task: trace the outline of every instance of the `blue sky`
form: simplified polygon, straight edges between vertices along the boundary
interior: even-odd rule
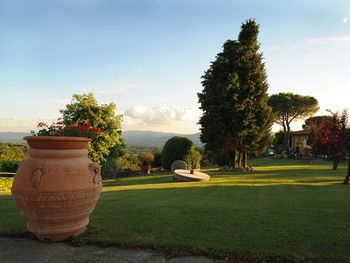
[[[30,131],[39,120],[50,120],[59,117],[59,112],[75,93],[93,92],[100,103],[115,102],[119,113],[124,113],[123,130],[135,129],[167,131],[190,133],[198,131],[196,124],[200,115],[196,93],[201,90],[200,78],[227,39],[236,39],[241,23],[248,18],[255,18],[260,25],[259,41],[264,55],[270,88],[268,93],[289,92],[315,96],[319,101],[322,114],[326,109],[339,110],[348,106],[350,75],[350,1],[345,0],[273,1],[196,1],[192,0],[170,1],[118,1],[92,0],[32,1],[0,0],[0,131]],[[300,128],[301,124],[296,122],[295,129]]]

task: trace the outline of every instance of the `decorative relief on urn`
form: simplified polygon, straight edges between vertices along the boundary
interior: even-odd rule
[[[93,183],[97,184],[101,184],[102,180],[101,173],[101,166],[95,163],[90,163],[89,166],[90,171],[92,172],[93,178]]]
[[[34,188],[39,188],[42,184],[44,179],[44,175],[48,173],[48,169],[44,167],[37,167],[32,170],[32,172],[31,181]]]

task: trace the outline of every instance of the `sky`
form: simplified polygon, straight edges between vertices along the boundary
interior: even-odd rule
[[[200,115],[197,93],[202,90],[201,77],[221,50],[224,42],[229,39],[236,39],[240,30],[241,23],[250,18],[254,18],[260,26],[259,40],[265,61],[270,93],[286,92],[314,96],[319,100],[320,114],[324,114],[326,109],[334,111],[349,107],[350,61],[350,0],[292,0],[288,1],[232,0],[124,0],[66,0],[36,1],[0,0],[0,131],[31,131],[39,121],[52,121],[60,117],[59,110],[69,103],[73,94],[93,93],[100,104],[114,102],[117,106],[117,112],[124,115],[123,130],[147,130],[182,133],[193,133],[199,130],[197,123]],[[301,128],[302,122],[296,122],[292,127],[297,130]]]

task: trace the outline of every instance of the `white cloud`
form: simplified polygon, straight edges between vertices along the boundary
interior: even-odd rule
[[[125,111],[124,116],[124,126],[126,130],[133,129],[149,130],[162,131],[170,131],[184,133],[188,133],[197,132],[199,127],[198,127],[197,123],[202,112],[196,107],[186,107],[175,105],[162,105],[160,106],[147,107],[141,106],[135,106],[130,108]]]
[[[173,105],[164,105],[162,106],[156,106],[150,107],[136,106],[129,109],[125,111],[125,115],[130,117],[134,119],[138,119],[147,124],[166,124],[173,121],[198,121],[199,113],[199,109],[197,112],[197,108],[193,107],[184,107]]]
[[[307,38],[305,41],[305,45],[323,44],[335,43],[350,42],[350,35],[342,35],[338,36],[334,36],[317,38]]]
[[[340,35],[338,36],[321,37],[315,38],[306,38],[303,42],[292,45],[286,46],[271,47],[270,50],[290,49],[295,49],[300,48],[305,46],[320,45],[330,44],[339,43],[345,43],[350,42],[350,35]]]

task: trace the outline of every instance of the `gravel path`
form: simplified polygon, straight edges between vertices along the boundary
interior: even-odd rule
[[[208,263],[221,263],[225,261],[211,259],[206,257],[182,257],[166,258],[163,254],[151,251],[143,250],[124,249],[113,247],[101,248],[96,246],[88,245],[81,247],[74,247],[64,243],[45,243],[24,238],[14,238],[0,237],[0,263],[23,263],[27,262],[42,263],[46,262],[53,263],[92,262],[107,263],[105,262],[136,263]]]

